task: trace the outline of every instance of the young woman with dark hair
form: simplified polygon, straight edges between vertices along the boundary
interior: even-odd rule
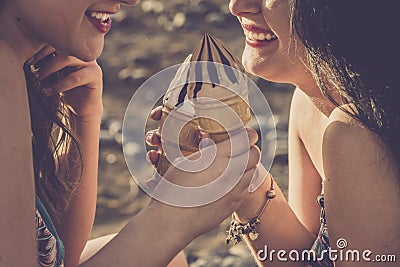
[[[289,126],[289,191],[288,202],[275,184],[276,197],[271,200],[259,220],[260,224],[255,228],[259,238],[246,238],[260,265],[273,266],[398,266],[391,255],[400,258],[400,183],[399,166],[400,142],[398,138],[400,131],[400,111],[398,103],[396,68],[399,53],[397,37],[396,10],[394,2],[357,1],[279,0],[230,0],[231,13],[238,17],[247,39],[242,59],[246,70],[270,81],[290,83],[296,85],[291,107]],[[263,186],[245,201],[246,208],[241,207],[235,215],[244,227],[252,219],[257,217],[266,203],[265,194],[270,187],[270,179],[266,179]],[[290,258],[289,253],[293,249],[300,253],[310,249],[317,256],[316,260],[298,257],[294,252]],[[346,250],[358,250],[360,261],[346,258]],[[387,258],[390,262],[378,262],[380,254]],[[366,258],[362,258],[362,251],[372,251]],[[345,255],[340,259],[340,251]]]

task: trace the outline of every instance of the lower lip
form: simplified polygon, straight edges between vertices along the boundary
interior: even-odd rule
[[[264,41],[254,40],[250,40],[246,38],[246,44],[250,46],[255,48],[264,47],[270,45],[276,41],[276,39],[273,39],[269,41],[265,40]]]
[[[89,20],[95,28],[97,28],[100,32],[105,34],[106,33],[110,31],[112,22],[111,23],[111,19],[109,19],[105,22],[101,22],[101,21],[95,18],[88,16],[87,16]]]

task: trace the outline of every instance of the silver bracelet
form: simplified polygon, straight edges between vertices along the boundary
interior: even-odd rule
[[[266,192],[265,197],[265,202],[258,215],[245,224],[241,223],[235,217],[232,213],[232,219],[229,230],[227,231],[228,235],[225,242],[229,245],[229,244],[232,239],[234,240],[234,245],[242,241],[242,235],[248,234],[251,241],[257,240],[260,234],[256,230],[261,223],[260,220],[263,214],[269,203],[276,195],[274,188],[274,181],[272,175],[270,175],[271,179],[271,184],[270,189]]]

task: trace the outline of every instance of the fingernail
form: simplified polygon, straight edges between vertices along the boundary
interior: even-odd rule
[[[150,117],[153,117],[156,111],[154,108],[150,113]]]
[[[206,139],[202,139],[199,144],[199,148],[201,149],[205,148],[214,144],[214,141],[213,140],[209,138],[204,138]]]
[[[150,152],[146,153],[146,161],[148,164],[152,164],[152,163],[150,159],[149,153]]]
[[[155,189],[157,185],[158,184],[156,180],[152,179],[150,179],[145,182],[145,183],[149,190],[151,191]]]
[[[201,139],[210,138],[210,135],[206,132],[200,132],[201,136],[200,135]]]
[[[152,144],[151,143],[153,137],[153,133],[148,133],[146,136],[146,141],[148,144]]]

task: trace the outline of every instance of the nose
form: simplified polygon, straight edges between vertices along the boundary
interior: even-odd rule
[[[121,4],[132,6],[136,5],[141,1],[139,0],[124,0],[120,2],[123,3]]]
[[[260,12],[260,7],[258,3],[259,0],[230,0],[229,7],[231,13],[235,16],[242,16],[247,13],[253,13],[255,14]]]

